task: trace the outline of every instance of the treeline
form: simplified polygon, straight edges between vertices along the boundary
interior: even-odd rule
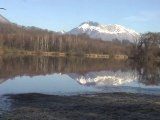
[[[139,59],[140,61],[145,62],[149,62],[154,61],[159,59],[160,61],[160,33],[155,33],[147,32],[149,33],[142,34],[140,39],[134,51],[135,51],[135,57]]]
[[[81,35],[77,36],[69,35],[62,35],[52,31],[44,30],[34,27],[28,27],[20,26],[13,24],[6,24],[0,23],[0,47],[3,48],[7,48],[24,50],[33,51],[37,51],[56,52],[62,52],[74,54],[74,53],[78,54],[91,53],[110,54],[126,54],[126,55],[130,54],[131,48],[132,48],[132,44],[128,44],[128,42],[124,42],[123,44],[120,42],[108,42],[89,38],[87,35]]]

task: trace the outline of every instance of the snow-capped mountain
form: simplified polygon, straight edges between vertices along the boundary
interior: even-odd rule
[[[6,18],[1,15],[0,16],[0,22],[3,23],[10,23],[10,21],[6,19]]]
[[[112,24],[107,25],[103,25],[96,22],[94,22],[88,21],[90,22],[85,22],[80,25],[77,27],[68,32],[70,34],[76,35],[83,34],[84,34],[84,33],[88,35],[92,38],[95,38],[100,39],[106,41],[111,41],[117,39],[122,41],[123,40],[129,40],[130,42],[134,42],[136,40],[140,37],[140,34],[134,31],[135,30],[128,29],[120,25],[115,24],[111,25]]]

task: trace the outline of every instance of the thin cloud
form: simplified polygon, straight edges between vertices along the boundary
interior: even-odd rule
[[[144,22],[148,21],[146,18],[138,16],[131,16],[123,18],[125,20],[135,22]]]
[[[156,21],[160,20],[160,11],[144,11],[146,12],[142,12],[138,15],[136,15],[125,17],[124,16],[123,20],[135,22],[143,22],[152,21]]]
[[[150,11],[146,12],[143,12],[142,15],[147,17],[148,19],[153,20],[160,20],[160,11]]]

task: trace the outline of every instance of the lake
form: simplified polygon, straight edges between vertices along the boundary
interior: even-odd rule
[[[137,65],[132,61],[121,61],[102,59],[92,59],[81,57],[70,57],[64,58],[54,57],[32,56],[5,56],[0,58],[0,95],[10,94],[29,93],[38,93],[60,95],[66,95],[89,94],[100,93],[121,92],[136,93],[151,94],[160,95],[160,67],[152,65],[149,66]]]

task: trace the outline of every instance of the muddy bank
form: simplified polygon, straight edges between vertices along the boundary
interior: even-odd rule
[[[10,95],[10,99],[13,100],[11,105],[12,111],[6,113],[2,115],[0,115],[0,120],[159,120],[160,118],[160,96],[145,95],[139,94],[116,93],[109,93],[107,94],[88,95],[70,96],[56,96],[52,95],[32,94],[31,94]]]

